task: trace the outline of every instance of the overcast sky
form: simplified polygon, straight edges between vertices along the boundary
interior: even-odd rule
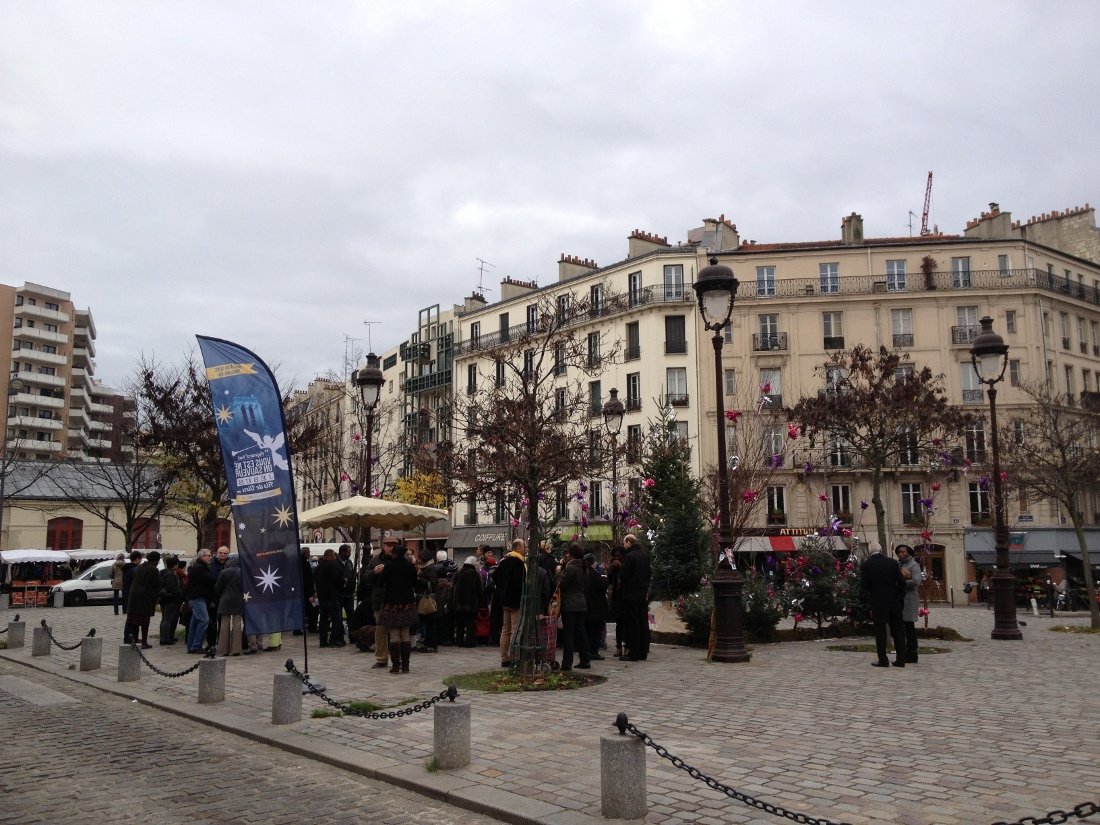
[[[300,386],[325,370],[343,371],[347,336],[360,348],[381,352],[408,337],[421,306],[458,303],[479,283],[478,258],[493,264],[484,283],[495,300],[501,276],[552,282],[562,252],[608,264],[626,257],[626,237],[635,227],[679,242],[705,218],[726,214],[747,238],[761,242],[839,239],[840,217],[856,210],[864,216],[867,236],[909,235],[910,209],[918,232],[927,171],[934,170],[932,222],[955,234],[993,200],[1019,218],[1100,200],[1098,79],[1100,3],[932,2],[889,3],[539,2],[65,2],[0,0],[0,280],[11,285],[30,281],[65,289],[97,322],[97,377],[121,386],[141,354],[177,364],[193,346],[195,333],[227,338],[252,349]]]

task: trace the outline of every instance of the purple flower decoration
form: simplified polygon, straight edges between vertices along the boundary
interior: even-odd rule
[[[861,510],[866,510],[869,506],[867,501],[863,500],[861,500],[859,505]]]
[[[772,455],[770,461],[770,469],[777,469],[783,466],[783,455],[778,453]]]
[[[941,451],[940,454],[940,459],[943,463],[950,466],[953,462],[952,456],[949,453]]]
[[[926,508],[931,509],[934,502],[932,498],[923,498],[919,500],[922,505]]]
[[[544,500],[544,494],[540,492],[537,495],[537,500],[540,501]]]
[[[979,480],[979,486],[981,490],[988,490],[990,483],[990,478],[986,475],[982,475]]]
[[[588,520],[587,516],[582,515],[580,522],[582,528],[587,528],[589,524],[589,520]]]
[[[817,566],[815,566],[811,568],[811,573],[816,576],[821,574],[821,568]]]
[[[582,481],[579,485],[579,489],[582,493],[587,491],[588,490],[588,486]]]
[[[807,461],[804,465],[803,472],[807,474],[812,473],[814,469],[811,462]]]

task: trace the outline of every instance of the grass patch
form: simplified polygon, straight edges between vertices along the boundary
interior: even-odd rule
[[[377,712],[386,706],[364,700],[354,700],[346,703],[349,708],[355,711],[363,713]]]
[[[439,770],[438,759],[434,756],[426,762],[425,766],[426,770],[430,773],[434,773]]]
[[[443,684],[456,686],[461,690],[470,690],[494,693],[559,690],[570,690],[600,684],[606,681],[605,677],[578,673],[574,671],[562,673],[539,674],[524,678],[512,672],[495,669],[494,670],[455,675],[446,678]]]
[[[338,710],[329,708],[316,708],[311,713],[311,718],[319,719],[320,718],[341,717],[345,714]]]
[[[1087,625],[1055,625],[1050,627],[1050,630],[1056,632],[1084,634],[1100,634],[1100,630]]]
[[[847,644],[843,645],[830,645],[825,648],[831,651],[847,652],[877,653],[877,647],[873,644]],[[954,652],[949,648],[945,648],[918,646],[918,655],[930,655],[948,653]],[[895,653],[891,648],[888,653]]]

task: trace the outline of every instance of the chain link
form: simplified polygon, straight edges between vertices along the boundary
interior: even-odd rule
[[[297,669],[292,659],[287,659],[285,665],[287,671],[291,673],[300,681],[309,693],[318,697],[330,706],[347,715],[372,719],[394,719],[413,714],[427,709],[438,702],[447,699],[453,702],[458,696],[457,688],[452,685],[437,695],[417,704],[394,711],[384,711],[376,712],[359,710],[333,699],[321,690],[317,689],[309,680],[308,676]]]
[[[20,615],[16,614],[9,624],[12,623],[17,623],[20,619]],[[7,633],[10,628],[5,626],[3,629],[0,629],[0,635]]]
[[[619,713],[615,722],[620,734],[630,733],[642,740],[645,745],[653,749],[660,757],[670,761],[675,767],[686,772],[694,778],[702,781],[711,788],[748,805],[775,815],[811,825],[849,825],[822,818],[817,818],[795,812],[752,797],[722,784],[671,754],[646,734],[629,722],[625,713]],[[1059,825],[1074,819],[1084,819],[1100,813],[1100,805],[1093,802],[1086,802],[1078,805],[1070,811],[1053,810],[1044,817],[1025,817],[1012,823],[998,821],[992,825]]]
[[[202,660],[214,660],[216,652],[214,647],[210,647],[199,661],[190,667],[184,670],[176,672],[169,672],[162,670],[152,663],[145,655],[137,643],[131,643],[131,647],[136,650],[140,658],[152,671],[158,675],[169,678],[177,678],[185,676],[197,670],[201,664]]]
[[[41,627],[46,631],[47,635],[53,644],[63,650],[69,651],[74,650],[80,647],[83,639],[72,645],[66,645],[61,643],[54,637],[46,619],[41,619]],[[85,638],[91,638],[95,637],[96,632],[95,628],[91,628]]]
[[[1073,819],[1084,819],[1100,813],[1100,804],[1093,802],[1086,802],[1078,805],[1070,811],[1056,810],[1051,811],[1044,817],[1025,817],[1013,823],[1001,822],[992,823],[995,825],[1056,825],[1067,822]]]

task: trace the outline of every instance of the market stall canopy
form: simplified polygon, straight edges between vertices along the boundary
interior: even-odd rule
[[[70,558],[66,552],[62,551],[31,549],[15,549],[11,550],[0,551],[0,559],[3,563],[12,564],[29,562],[68,563]]]
[[[352,528],[361,527],[396,530],[407,530],[430,524],[438,520],[449,518],[446,510],[361,496],[356,496],[319,506],[303,512],[299,516],[299,521],[302,526],[322,528]]]
[[[75,550],[64,551],[72,561],[104,560],[114,558],[124,551],[116,550],[88,549],[79,549]]]

